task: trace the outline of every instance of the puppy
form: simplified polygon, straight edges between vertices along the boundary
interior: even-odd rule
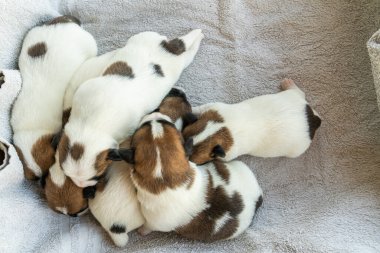
[[[225,164],[218,161],[198,167],[187,160],[186,151],[191,150],[191,141],[183,143],[181,135],[169,118],[159,113],[153,113],[142,120],[140,127],[133,136],[130,149],[116,149],[111,151],[113,159],[122,159],[135,165],[131,177],[137,189],[137,197],[141,205],[141,210],[147,222],[139,232],[146,233],[153,230],[166,232],[174,231],[187,238],[209,242],[219,240],[227,239],[235,237],[242,233],[250,224],[257,208],[262,204],[262,191],[254,175],[246,165],[238,160]]]
[[[182,131],[183,125],[183,117],[188,114],[192,113],[192,109],[190,104],[187,99],[186,95],[182,89],[174,87],[170,91],[162,101],[156,112],[159,112],[169,117],[175,124],[176,128],[180,131]]]
[[[60,131],[62,125],[63,97],[67,86],[76,69],[87,59],[96,55],[97,47],[95,40],[91,35],[80,27],[79,19],[69,16],[62,16],[52,20],[41,26],[36,27],[29,31],[24,40],[19,60],[20,71],[23,79],[22,88],[14,104],[11,117],[11,124],[14,133],[13,140],[18,154],[23,164],[24,174],[27,179],[36,179],[49,169],[54,162],[55,149],[51,145],[54,135]]]
[[[198,119],[191,115],[192,119],[188,120],[191,124],[184,129],[183,134],[185,139],[193,138],[194,146],[190,160],[198,164],[203,164],[217,158],[225,161],[229,161],[241,155],[248,154],[260,157],[276,157],[281,156],[292,157],[296,157],[305,152],[310,145],[316,131],[321,124],[321,120],[311,108],[305,99],[305,95],[295,84],[291,79],[285,79],[280,83],[283,91],[279,93],[256,97],[236,104],[212,103],[206,104],[192,109],[197,115]]]
[[[85,195],[94,195],[89,193],[88,192],[95,192],[95,188],[93,187],[83,189],[75,185],[70,178],[65,175],[61,169],[58,164],[53,166],[49,169],[48,173],[42,176],[40,181],[41,185],[44,190],[44,194],[46,198],[47,203],[50,208],[56,212],[75,217],[82,214],[86,212],[88,208],[88,202],[86,198],[84,198],[84,192],[87,192]]]
[[[115,244],[120,247],[124,247],[128,241],[128,235],[127,233],[143,225],[145,221],[140,209],[140,205],[137,199],[136,190],[130,178],[130,174],[133,167],[123,161],[117,161],[112,163],[106,174],[103,182],[99,182],[96,186],[97,190],[94,198],[89,200],[89,207],[91,212],[110,236]],[[121,147],[127,148],[129,146],[130,139],[121,144]],[[85,196],[90,198],[93,196]],[[117,201],[115,198],[117,195]]]
[[[114,62],[110,63],[104,71],[103,76],[91,79],[82,84],[74,94],[71,113],[58,146],[59,162],[65,174],[70,177],[77,186],[85,187],[97,184],[97,178],[101,177],[111,161],[108,157],[109,149],[117,147],[120,142],[133,133],[142,117],[156,108],[178,79],[182,72],[193,60],[203,37],[201,30],[194,30],[188,34],[170,41],[165,37],[153,32],[144,32],[131,37],[124,48],[113,57]]]

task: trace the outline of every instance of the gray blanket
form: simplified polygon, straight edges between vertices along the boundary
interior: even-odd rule
[[[84,27],[96,37],[101,53],[123,46],[128,37],[138,32],[148,30],[160,32],[172,38],[195,28],[202,28],[205,35],[201,48],[193,63],[181,76],[178,85],[185,88],[192,104],[197,105],[212,101],[236,102],[255,96],[279,91],[279,81],[285,77],[293,78],[306,94],[308,100],[324,120],[309,150],[299,158],[293,159],[284,158],[266,159],[243,157],[255,173],[264,191],[264,203],[250,227],[244,234],[233,240],[208,244],[185,240],[171,233],[153,233],[145,237],[133,233],[125,251],[132,252],[374,252],[380,252],[380,119],[366,42],[380,26],[380,3],[376,0],[362,1],[238,0],[147,1],[91,0],[21,1],[1,0],[0,10],[4,10],[0,16],[0,68],[14,68],[22,38],[27,30],[47,16],[58,12],[79,17]],[[90,215],[78,218],[72,218],[57,214],[49,210],[35,185],[23,179],[21,165],[11,147],[10,165],[0,172],[0,252],[108,252],[117,251],[101,228]],[[14,85],[6,82],[2,85]]]

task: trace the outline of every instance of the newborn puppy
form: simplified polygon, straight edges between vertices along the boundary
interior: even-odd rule
[[[168,116],[175,124],[176,128],[180,131],[181,131],[183,126],[183,122],[182,117],[192,112],[192,109],[190,104],[187,99],[186,94],[179,88],[174,87],[170,91],[162,101],[159,107],[156,111]]]
[[[55,148],[51,144],[56,133],[60,131],[62,125],[63,97],[67,86],[75,70],[87,59],[96,55],[97,47],[94,38],[87,32],[81,28],[77,19],[70,16],[62,16],[52,20],[41,26],[36,27],[29,31],[24,40],[19,60],[20,71],[23,79],[22,88],[14,104],[11,117],[11,123],[14,133],[13,140],[18,154],[23,164],[25,178],[30,179],[36,179],[46,172],[54,162]]]
[[[156,108],[178,79],[183,70],[193,61],[203,37],[201,30],[194,30],[188,34],[170,41],[165,37],[153,32],[144,32],[131,37],[124,48],[117,53],[104,71],[102,76],[88,80],[80,86],[74,94],[70,118],[66,125],[58,147],[59,162],[65,174],[70,177],[77,186],[82,187],[95,185],[111,162],[108,156],[109,149],[118,147],[118,143],[125,139],[133,133],[142,117]]]
[[[122,159],[135,165],[132,174],[132,179],[137,189],[137,197],[141,205],[141,209],[146,221],[144,228],[139,231],[145,234],[152,230],[165,232],[174,231],[187,238],[209,242],[236,237],[244,231],[250,224],[257,208],[262,204],[262,191],[254,175],[246,165],[238,160],[226,164],[218,161],[198,167],[187,160],[186,151],[191,149],[191,140],[184,144],[181,135],[171,122],[170,118],[159,113],[153,113],[142,120],[140,127],[132,137],[131,149],[116,149],[111,152],[114,159]]]
[[[192,109],[197,115],[193,122],[184,129],[183,134],[185,139],[193,138],[194,146],[190,160],[198,164],[203,164],[217,158],[225,161],[229,161],[241,155],[248,154],[260,157],[276,157],[281,156],[292,157],[296,157],[305,152],[310,145],[316,131],[321,124],[321,120],[311,108],[305,99],[305,95],[295,84],[291,79],[285,79],[280,83],[283,91],[279,93],[255,97],[236,104],[214,103],[206,104]]]
[[[96,186],[97,190],[94,198],[89,200],[89,207],[91,212],[110,236],[116,245],[123,248],[128,242],[128,235],[127,233],[143,225],[145,221],[140,209],[140,205],[137,199],[136,190],[130,178],[130,174],[133,167],[123,161],[113,162],[106,174],[103,182],[99,182]],[[128,140],[122,143],[121,147],[125,148],[129,147],[130,138]],[[92,196],[84,196],[88,198]]]
[[[84,189],[79,187],[74,184],[70,178],[65,175],[59,166],[54,165],[50,168],[48,173],[41,178],[41,182],[48,205],[54,211],[75,217],[84,213],[85,213],[88,208],[88,202],[86,198],[84,198],[83,193]],[[91,189],[86,188],[86,192],[91,191]],[[93,187],[92,191],[95,192],[95,188]]]

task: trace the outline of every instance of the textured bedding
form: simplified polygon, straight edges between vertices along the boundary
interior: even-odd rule
[[[128,37],[141,31],[152,30],[173,38],[194,28],[202,28],[205,38],[193,63],[181,76],[178,85],[186,89],[190,101],[194,106],[213,101],[236,102],[255,96],[279,91],[279,81],[286,76],[292,78],[305,93],[312,107],[320,114],[323,121],[309,150],[297,159],[281,158],[266,159],[249,157],[240,157],[253,169],[264,192],[264,201],[247,232],[233,240],[207,244],[183,239],[172,233],[153,233],[145,237],[131,232],[129,245],[120,251],[138,252],[380,252],[380,115],[377,105],[376,94],[366,42],[380,26],[380,0],[364,1],[238,0],[147,1],[93,0],[76,1],[72,0],[37,1],[27,0],[1,0],[0,5],[0,67],[3,71],[4,79],[0,89],[0,141],[9,155],[9,165],[0,170],[0,252],[119,252],[91,215],[75,218],[57,214],[48,208],[36,184],[23,179],[21,164],[11,143],[11,132],[9,126],[9,108],[22,83],[18,73],[16,64],[22,40],[27,30],[44,20],[59,13],[77,16],[82,22],[84,28],[95,36],[101,53],[123,46]]]

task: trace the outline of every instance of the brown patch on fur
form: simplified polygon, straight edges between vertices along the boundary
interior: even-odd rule
[[[58,147],[59,157],[59,161],[61,168],[62,166],[62,165],[67,158],[70,148],[70,141],[68,137],[65,133],[63,133],[60,141]]]
[[[230,238],[237,230],[239,223],[237,216],[241,213],[244,207],[241,195],[236,192],[230,198],[227,194],[223,187],[219,186],[215,188],[212,177],[209,171],[208,172],[207,201],[208,207],[201,212],[187,225],[177,228],[175,231],[185,237],[190,239],[210,242]],[[228,213],[230,218],[215,234],[214,232],[217,220],[221,218]]]
[[[72,156],[73,160],[77,161],[83,156],[84,150],[84,146],[82,144],[78,143],[74,143],[72,147],[70,149],[70,155]]]
[[[105,71],[103,74],[103,76],[110,75],[117,75],[124,76],[128,77],[133,78],[134,76],[132,69],[126,62],[121,61],[117,61],[109,66]]]
[[[223,117],[216,111],[214,110],[210,110],[205,112],[200,115],[197,121],[192,124],[187,126],[182,133],[185,139],[187,139],[194,136],[199,134],[203,131],[204,131],[208,122],[211,121],[218,123],[223,123],[224,121]]]
[[[44,189],[47,202],[50,208],[56,211],[56,207],[66,207],[69,215],[74,215],[84,209],[88,206],[87,200],[83,198],[83,188],[76,186],[70,178],[66,177],[64,185],[61,188],[54,184],[54,183],[51,179],[51,175],[49,174],[46,179],[46,184]]]
[[[178,55],[179,55],[186,51],[185,45],[183,41],[180,39],[177,38],[169,41],[163,41],[161,42],[161,46],[167,51],[173,54]]]
[[[71,108],[67,108],[69,109],[64,110],[62,116],[62,128],[64,128],[64,127],[68,121],[70,117],[71,112]]]
[[[53,147],[52,146],[52,142],[54,135],[55,134],[48,134],[41,137],[36,141],[32,147],[31,154],[33,157],[35,161],[42,171],[42,175],[43,174],[47,173],[49,169],[55,162],[55,151]]]
[[[39,57],[40,57],[46,54],[47,50],[47,47],[45,43],[44,42],[40,42],[28,48],[28,55],[34,58]]]
[[[107,159],[109,150],[108,149],[101,152],[97,155],[95,163],[95,167],[96,171],[97,171],[96,176],[100,176],[104,174],[104,173],[108,167],[112,162],[112,161]]]
[[[33,180],[34,181],[39,179],[39,177],[35,175],[33,171],[29,168],[27,164],[23,154],[21,150],[18,146],[15,145],[14,147],[15,147],[17,154],[23,166],[24,176],[24,177],[29,180]]]
[[[216,160],[213,163],[218,174],[228,185],[229,183],[230,173],[226,166],[223,162]]]
[[[47,25],[63,24],[66,23],[75,23],[79,25],[81,25],[81,23],[79,19],[73,16],[69,15],[65,15],[53,19],[45,23]]]
[[[153,138],[150,125],[145,125],[137,131],[133,137],[132,144],[132,148],[135,148],[135,163],[132,175],[139,186],[154,194],[158,194],[168,188],[174,189],[182,185],[191,184],[194,177],[194,171],[190,168],[179,133],[174,126],[166,124],[162,124],[164,131],[163,137],[154,139]],[[155,167],[156,167],[157,155],[156,148],[158,148],[160,152],[160,156],[162,164],[162,178],[157,178],[153,176]]]
[[[170,117],[173,122],[174,122],[186,114],[192,112],[191,105],[181,97],[166,97],[161,103],[159,107],[159,112]]]
[[[210,161],[211,161],[217,158],[212,156],[212,152],[213,148],[217,145],[219,145],[223,148],[226,153],[229,151],[233,144],[233,139],[231,134],[228,128],[224,127],[223,127],[215,133],[193,147],[193,151],[189,159],[193,162],[197,164],[203,164]]]

